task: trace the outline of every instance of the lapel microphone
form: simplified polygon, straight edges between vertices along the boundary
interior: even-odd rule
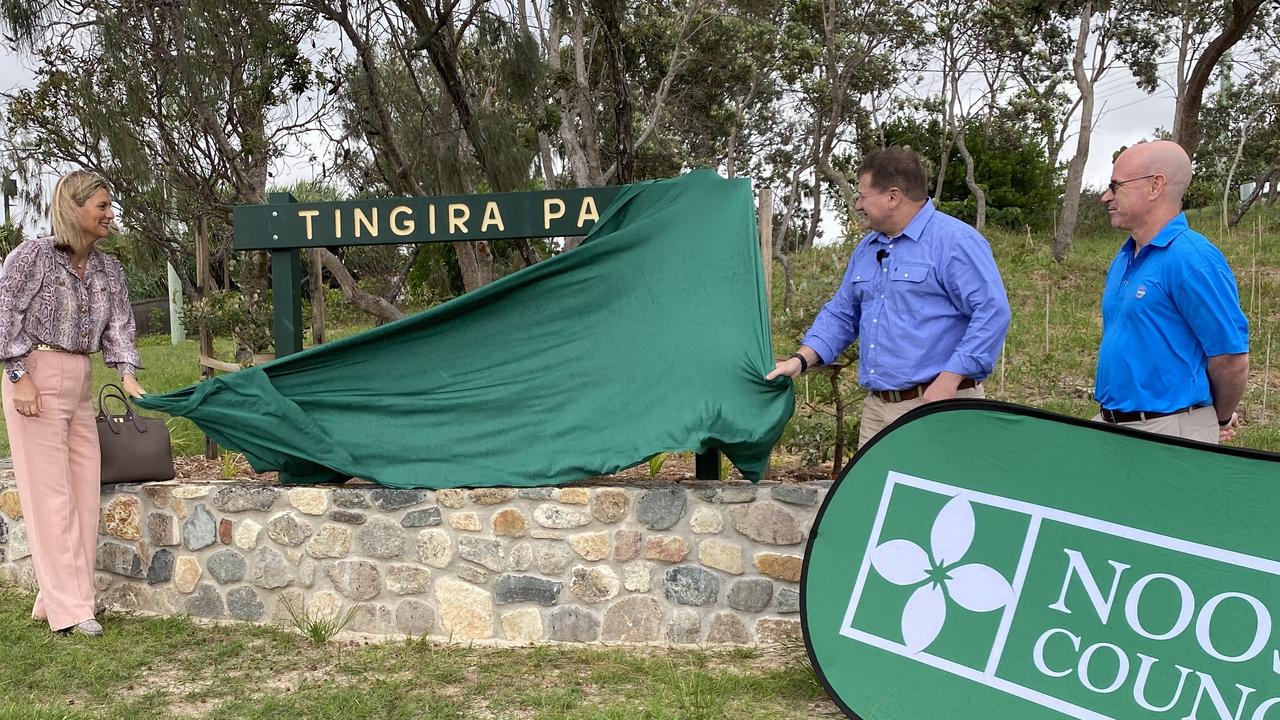
[[[889,250],[882,248],[877,250],[876,257],[878,263],[882,265],[884,261],[889,255]]]

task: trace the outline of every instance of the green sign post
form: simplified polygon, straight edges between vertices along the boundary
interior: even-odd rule
[[[863,450],[829,493],[811,534],[802,583],[802,614],[806,643],[820,677],[848,715],[866,720],[921,718],[1178,718],[1182,720],[1280,720],[1280,545],[1274,523],[1280,503],[1280,456],[1161,438],[999,403],[958,401],[929,406],[902,419]]]
[[[268,204],[238,206],[233,209],[233,247],[237,250],[264,250],[270,252],[273,299],[274,340],[277,357],[302,351],[303,337],[300,248],[358,245],[403,244],[574,236],[587,235],[605,209],[628,186],[606,186],[590,188],[448,196],[383,198],[350,201],[302,203],[288,193],[271,193]],[[720,451],[710,450],[696,456],[696,476],[701,479],[719,479]]]

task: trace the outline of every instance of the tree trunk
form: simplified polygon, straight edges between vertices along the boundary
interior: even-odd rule
[[[329,271],[341,288],[344,298],[363,311],[385,322],[397,320],[404,316],[403,312],[382,298],[362,290],[340,259],[327,249],[317,248],[323,267]]]
[[[975,229],[979,232],[983,232],[986,223],[987,203],[985,192],[975,179],[974,160],[965,143],[965,131],[961,123],[957,123],[954,137],[955,143],[965,162],[966,171],[965,182],[975,199],[976,209]]]
[[[1184,97],[1178,107],[1178,114],[1175,119],[1172,139],[1184,148],[1190,157],[1194,158],[1200,141],[1200,115],[1204,90],[1222,56],[1241,39],[1248,30],[1265,0],[1230,0],[1222,32],[1210,42],[1196,62],[1187,80]]]
[[[1254,189],[1248,198],[1245,199],[1233,214],[1229,222],[1229,227],[1235,227],[1249,210],[1252,205],[1262,194],[1267,182],[1280,174],[1280,164],[1274,164],[1257,177]]]
[[[1084,66],[1086,47],[1090,30],[1092,0],[1086,0],[1081,11],[1080,27],[1073,59],[1073,67],[1076,83],[1082,98],[1081,117],[1076,150],[1069,164],[1062,207],[1052,244],[1052,256],[1056,262],[1064,260],[1071,250],[1074,232],[1077,223],[1084,167],[1088,157],[1092,128],[1095,96],[1094,92],[1096,76],[1090,77]]]
[[[592,0],[591,4],[601,22],[605,53],[612,87],[614,91],[614,106],[616,141],[616,179],[618,184],[629,184],[635,180],[634,161],[634,142],[633,113],[629,90],[626,81],[627,67],[622,35],[622,16],[625,11],[623,0]]]

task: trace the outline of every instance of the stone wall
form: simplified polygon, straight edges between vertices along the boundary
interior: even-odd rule
[[[765,643],[800,634],[798,584],[807,534],[826,491],[826,483],[792,484],[687,483],[659,486],[601,485],[527,489],[409,490],[360,485],[289,487],[248,484],[170,482],[104,487],[96,575],[100,602],[110,608],[254,622],[289,623],[285,600],[316,615],[355,611],[348,630],[460,640],[664,643]],[[23,582],[34,581],[16,489],[0,484],[0,576]]]

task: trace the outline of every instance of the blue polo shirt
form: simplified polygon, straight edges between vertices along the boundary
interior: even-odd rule
[[[1135,256],[1136,243],[1131,236],[1124,244],[1108,270],[1102,303],[1103,331],[1097,366],[1095,397],[1104,408],[1120,411],[1172,412],[1193,405],[1201,406],[1213,404],[1206,367],[1210,356],[1248,352],[1248,322],[1240,306],[1235,278],[1220,250],[1201,234],[1189,228],[1184,213],[1174,218]]]

